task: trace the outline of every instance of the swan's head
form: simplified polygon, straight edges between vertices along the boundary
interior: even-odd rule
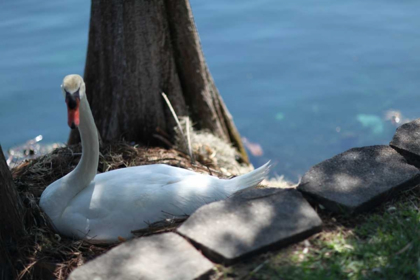
[[[68,123],[69,127],[73,129],[79,126],[79,107],[80,101],[86,98],[85,93],[85,85],[82,77],[76,74],[71,74],[73,75],[68,75],[64,78],[61,86],[62,90],[68,110]]]

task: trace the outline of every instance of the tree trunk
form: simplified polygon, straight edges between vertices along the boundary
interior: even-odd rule
[[[197,129],[206,129],[233,144],[238,150],[244,161],[249,162],[238,132],[226,107],[216,87],[206,64],[188,0],[112,0],[108,1],[92,0],[88,49],[84,76],[87,90],[87,94],[99,133],[104,141],[109,141],[123,139],[152,145],[159,143],[153,136],[158,128],[173,137],[175,123],[168,107],[160,94],[165,91],[178,116],[189,116]],[[79,137],[77,131],[71,131],[69,143],[79,142]]]
[[[18,249],[19,240],[25,235],[25,231],[23,219],[23,207],[19,196],[15,186],[8,166],[5,159],[1,146],[0,147],[0,279],[14,279],[16,275],[15,265],[20,257],[20,253]]]

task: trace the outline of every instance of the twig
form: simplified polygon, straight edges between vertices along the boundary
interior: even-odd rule
[[[32,262],[28,265],[25,265],[24,269],[20,272],[16,279],[21,280],[25,275],[27,273],[31,270],[31,268],[44,258],[40,258],[42,259],[36,260]]]
[[[185,135],[182,128],[178,118],[170,102],[165,93],[162,92],[162,95],[170,110],[177,124],[179,130],[184,140],[188,147],[188,150],[191,161],[191,163],[194,163],[194,161],[193,157],[190,143],[185,136]],[[187,129],[189,130],[188,127]]]
[[[153,134],[152,136],[157,139],[164,143],[165,144],[170,148],[172,148],[173,144],[172,146],[172,143],[162,136],[158,134]]]
[[[409,249],[411,248],[412,244],[412,242],[409,242],[408,244],[401,249],[396,253],[395,254],[395,255],[399,255],[403,253]]]
[[[188,146],[189,152],[191,159],[191,164],[194,164],[194,158],[192,154],[191,143],[190,133],[189,118],[186,118],[186,125]]]
[[[253,276],[265,265],[269,262],[269,259],[266,260],[253,269],[250,273],[242,277],[241,279],[249,279],[253,277],[251,276]]]

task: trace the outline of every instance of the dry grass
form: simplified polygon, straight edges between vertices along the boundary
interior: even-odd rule
[[[237,175],[246,173],[254,169],[250,166],[241,162],[240,158],[235,148],[230,144],[211,133],[211,132],[203,130],[198,131],[193,128],[193,123],[186,117],[180,117],[180,125],[183,131],[190,136],[191,148],[193,152],[195,159],[209,167],[219,167],[224,174],[229,175]],[[188,149],[188,145],[178,127],[175,127],[176,134],[174,147],[178,150],[183,151],[187,153]]]
[[[18,261],[21,268],[19,279],[66,279],[70,272],[87,261],[107,251],[116,245],[102,245],[92,244],[87,241],[77,241],[64,237],[59,236],[49,225],[47,217],[38,206],[40,196],[45,188],[51,183],[65,175],[75,168],[81,158],[81,148],[79,144],[67,147],[60,148],[44,156],[24,162],[11,170],[16,185],[23,200],[26,209],[25,218],[28,234],[23,240],[20,250],[26,258]],[[105,144],[101,149],[98,172],[105,172],[110,170],[132,166],[162,163],[220,177],[227,178],[216,166],[208,167],[197,161],[191,165],[189,157],[175,149],[148,148],[133,146],[123,143]],[[187,217],[171,217],[164,221],[150,225],[148,229],[132,232],[137,236],[141,236],[174,230]]]

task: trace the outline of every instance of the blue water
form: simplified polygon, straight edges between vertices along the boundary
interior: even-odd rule
[[[270,159],[276,163],[275,172],[295,181],[312,165],[352,147],[388,143],[397,127],[384,119],[385,112],[390,109],[399,110],[406,119],[420,118],[420,1],[355,0],[343,2],[330,0],[316,1],[234,0],[228,1],[216,0],[212,1],[192,0],[193,11],[209,68],[242,136],[263,146],[264,155],[260,157],[251,156],[252,163],[259,165]],[[83,73],[87,43],[90,2],[85,0],[61,1],[16,1],[1,1],[0,10],[0,141],[5,149],[42,134],[45,142],[66,141],[68,134],[64,101],[59,86],[64,75],[71,73]]]

